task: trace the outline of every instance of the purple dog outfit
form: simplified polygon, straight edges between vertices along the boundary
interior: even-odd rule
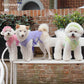
[[[42,40],[41,42],[40,37],[42,34],[42,32],[38,31],[30,31],[28,36],[27,39],[23,40],[25,41],[20,42],[21,45],[25,47],[26,47],[27,43],[31,40],[33,40],[33,44],[32,49],[34,46],[34,45],[38,43],[39,40],[42,44]]]

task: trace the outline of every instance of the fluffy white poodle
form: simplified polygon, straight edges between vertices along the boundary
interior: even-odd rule
[[[15,33],[13,29],[9,26],[5,26],[2,31],[1,34],[2,35],[4,35],[4,39],[6,40],[6,45],[8,49],[9,53],[10,61],[18,60],[17,59],[17,45],[19,45],[19,41],[17,39],[16,35],[13,33]]]
[[[65,31],[61,29],[56,31],[57,32],[55,32],[57,37],[57,41],[55,46],[55,50],[54,57],[56,60],[61,60],[62,56],[62,49],[64,49],[63,56],[63,60],[68,61],[71,59],[71,52],[73,49],[74,53],[75,59],[78,60],[78,61],[83,59],[83,57],[81,53],[81,47],[79,41],[79,39],[83,33],[83,30],[82,25],[81,27],[78,23],[74,22],[69,23],[66,27],[65,30]]]

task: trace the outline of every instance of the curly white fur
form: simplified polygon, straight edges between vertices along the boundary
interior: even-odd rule
[[[10,58],[10,61],[14,61],[14,60],[17,60],[17,45],[16,45],[16,41],[15,40],[16,37],[13,37],[14,34],[15,32],[14,31],[10,26],[5,26],[3,29],[1,33],[4,37],[5,40],[6,40],[6,45],[8,47],[8,51],[9,51],[9,58]],[[11,41],[11,39],[14,39]],[[13,38],[11,38],[12,36]],[[10,39],[11,38],[11,39]],[[9,39],[10,39],[10,40]],[[9,41],[9,42],[8,42]]]
[[[71,50],[74,50],[74,55],[76,60],[82,60],[83,58],[82,54],[81,53],[81,48],[79,40],[80,37],[83,33],[83,29],[79,24],[75,22],[73,22],[69,23],[66,27],[64,32],[64,30],[60,30],[56,31],[56,34],[58,39],[56,43],[55,48],[54,58],[57,60],[61,60],[62,58],[61,53],[62,55],[62,49],[64,48],[63,56],[63,60],[67,61],[71,59]]]

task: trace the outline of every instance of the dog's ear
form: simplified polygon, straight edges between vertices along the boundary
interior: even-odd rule
[[[4,31],[3,30],[0,34],[3,35],[4,35]]]
[[[16,24],[16,29],[17,29],[21,26],[19,24]]]
[[[26,26],[26,29],[29,30],[29,27],[31,26]]]

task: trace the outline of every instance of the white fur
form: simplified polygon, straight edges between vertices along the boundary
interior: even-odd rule
[[[43,31],[49,32],[49,28],[47,24],[45,23],[44,23],[40,25],[38,29],[40,31],[45,32]]]
[[[39,46],[43,53],[44,54],[43,59],[45,59],[46,55],[46,49],[48,53],[48,59],[51,59],[50,48],[52,45],[56,45],[53,43],[55,43],[55,39],[50,37],[48,33],[49,32],[49,28],[47,24],[41,24],[38,29],[38,31],[42,31],[42,35],[41,35],[40,39],[42,42],[41,44],[39,41],[39,45],[41,46]],[[26,48],[23,46],[21,46],[21,51],[23,55],[23,58],[28,61],[29,61],[33,58],[32,49],[32,40],[27,44],[27,48]],[[28,34],[30,31],[26,29],[26,26],[24,25],[20,25],[20,26],[17,30],[16,28],[16,33],[17,37],[20,42],[24,41],[28,36]],[[20,32],[21,29],[22,32]],[[24,37],[21,36],[24,35]],[[27,32],[24,32],[25,31]]]
[[[13,43],[12,43],[10,48],[6,43],[6,45],[8,48],[10,61],[18,60],[17,59],[17,49],[16,42],[14,40]],[[10,39],[9,38],[13,35],[15,34],[13,33],[15,33],[13,29],[8,29],[10,28],[6,29],[6,30],[1,32],[2,35],[4,35],[4,38],[6,41]]]
[[[42,34],[40,40],[44,43],[38,43],[40,44],[40,48],[43,52],[44,54],[43,59],[45,59],[46,55],[46,50],[48,54],[48,58],[49,60],[52,59],[50,52],[50,47],[54,46],[55,44],[55,39],[57,38],[54,38],[50,37],[48,31],[49,33],[49,26],[46,24],[44,23],[40,25],[38,29],[38,31],[42,31]]]
[[[80,37],[83,33],[83,29],[79,24],[75,22],[73,22],[69,23],[66,27],[64,32],[64,30],[58,30],[56,33],[58,39],[56,43],[55,48],[54,58],[57,60],[61,60],[62,58],[62,54],[61,56],[62,52],[63,47],[64,49],[63,56],[63,60],[67,61],[71,59],[71,46],[69,42],[65,40],[66,36],[71,40],[72,43],[75,39],[76,42],[78,42]],[[82,60],[83,58],[82,54],[81,53],[81,47],[79,42],[79,46],[78,44],[74,50],[74,55],[76,60]],[[79,29],[73,26],[70,25],[75,25],[79,27]],[[72,35],[73,34],[75,35]]]
[[[32,49],[32,40],[30,40],[27,44],[27,46],[25,47],[21,45],[20,44],[22,55],[23,55],[23,59],[26,61],[28,61],[32,60],[33,56]],[[17,39],[21,42],[25,40],[27,38],[30,31],[26,29],[26,26],[24,25],[19,25],[21,26],[17,29],[16,30]]]

